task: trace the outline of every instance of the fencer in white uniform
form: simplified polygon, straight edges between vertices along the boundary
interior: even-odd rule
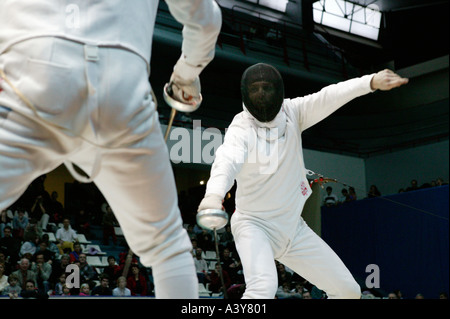
[[[177,192],[167,149],[158,120],[158,116],[149,81],[153,33],[158,6],[158,0],[125,1],[121,0],[96,1],[24,0],[1,0],[0,8],[0,210],[6,208],[17,200],[35,178],[51,171],[64,163],[78,180],[87,182],[93,180],[112,208],[120,224],[128,244],[144,266],[152,267],[156,298],[198,298],[198,283],[191,254],[191,241],[183,228],[177,201]],[[220,9],[213,0],[165,0],[173,17],[183,25],[181,55],[174,67],[172,75],[157,74],[170,80],[181,98],[191,99],[200,96],[200,73],[214,57],[215,46],[222,22]],[[88,177],[74,168],[73,163],[82,169]]]
[[[236,209],[231,218],[231,226],[237,250],[242,262],[246,286],[243,298],[274,298],[278,285],[275,260],[279,261],[327,293],[329,298],[360,298],[360,288],[350,272],[333,250],[317,235],[310,229],[301,216],[305,202],[312,192],[307,179],[302,149],[301,133],[328,116],[350,100],[378,89],[386,90],[406,83],[407,79],[401,78],[390,70],[386,70],[325,87],[318,93],[292,99],[285,98],[282,77],[274,67],[261,63],[249,67],[243,74],[241,84],[243,111],[235,116],[226,132],[223,144],[218,148],[207,185],[205,196],[198,208],[199,212],[208,209],[221,209],[223,199],[236,180]]]

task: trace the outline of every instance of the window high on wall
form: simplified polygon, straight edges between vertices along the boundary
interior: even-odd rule
[[[286,7],[289,0],[246,0],[246,2],[254,3],[263,6],[279,11],[284,12],[286,12]]]
[[[378,38],[382,14],[377,6],[373,4],[366,6],[359,5],[343,0],[321,0],[313,3],[313,18],[314,22],[320,24],[353,34],[374,40],[378,40]]]

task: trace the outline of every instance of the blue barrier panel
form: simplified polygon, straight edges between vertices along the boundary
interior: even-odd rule
[[[373,273],[365,268],[371,264],[378,265],[380,273],[380,290],[387,292],[397,289],[401,290],[405,298],[414,298],[417,293],[421,293],[427,298],[438,298],[440,292],[449,292],[449,185],[441,186],[376,198],[365,199],[342,204],[336,207],[321,207],[322,237],[341,258],[358,281],[364,283],[367,277]]]

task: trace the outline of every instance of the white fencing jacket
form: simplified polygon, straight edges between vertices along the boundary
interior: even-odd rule
[[[293,99],[285,99],[282,107],[276,118],[268,123],[258,122],[246,109],[235,116],[225,135],[224,142],[217,150],[206,191],[224,197],[236,180],[237,184],[236,197],[236,211],[244,215],[259,219],[292,227],[297,225],[305,202],[312,192],[306,176],[306,172],[303,157],[301,133],[305,130],[328,116],[345,104],[356,97],[372,92],[370,85],[373,74],[327,86],[317,93]]]
[[[30,39],[48,36],[59,37],[91,45],[121,47],[139,55],[150,65],[154,26],[159,0],[141,0],[135,1],[113,0],[0,0],[0,55],[16,43]],[[171,13],[177,21],[184,25],[183,33],[182,56],[176,65],[177,71],[181,78],[187,80],[194,79],[213,58],[216,38],[221,26],[221,13],[217,4],[212,0],[166,0]]]

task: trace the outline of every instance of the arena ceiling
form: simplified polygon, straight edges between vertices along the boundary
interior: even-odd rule
[[[375,4],[382,13],[379,39],[375,42],[318,25],[311,20],[312,0],[290,0],[285,14],[242,0],[217,0],[222,10],[224,20],[215,59],[202,73],[201,78],[204,101],[200,109],[187,116],[193,119],[202,119],[202,125],[224,129],[228,126],[234,115],[242,110],[239,85],[242,72],[250,65],[257,62],[271,63],[279,69],[285,79],[286,97],[292,98],[316,92],[324,86],[353,77],[378,71],[387,67],[410,79],[409,85],[387,92],[376,92],[354,100],[303,133],[303,144],[305,148],[366,158],[371,156],[436,142],[448,140],[449,116],[449,32],[449,1],[433,0],[367,0],[349,1],[364,6]],[[161,114],[167,118],[170,110],[164,103],[160,93],[180,52],[179,24],[170,17],[165,3],[161,2],[157,22],[152,57],[152,74],[150,79],[159,100]]]

